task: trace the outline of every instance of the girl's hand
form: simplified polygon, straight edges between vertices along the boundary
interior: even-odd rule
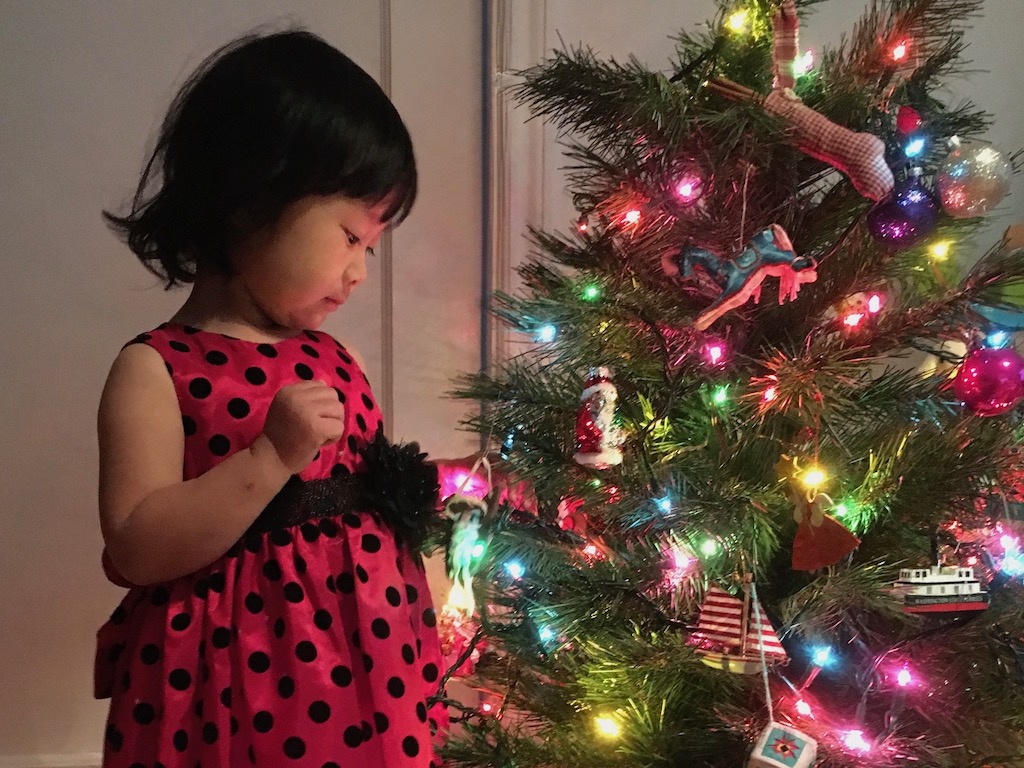
[[[268,410],[263,432],[273,446],[283,464],[294,474],[308,466],[320,448],[341,438],[344,432],[345,409],[334,389],[321,381],[309,381],[284,386],[277,392]]]

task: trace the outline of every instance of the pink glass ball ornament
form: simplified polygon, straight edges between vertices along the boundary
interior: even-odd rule
[[[1020,378],[1024,372],[1024,359],[1012,348],[981,348],[968,354],[956,375],[953,384],[954,394],[969,410],[982,417],[999,415],[1013,408],[1024,396],[1024,381]]]

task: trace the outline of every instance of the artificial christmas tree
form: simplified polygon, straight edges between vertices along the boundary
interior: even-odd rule
[[[465,683],[479,691],[480,703],[450,702],[459,730],[446,748],[450,766],[544,767],[805,765],[838,766],[965,766],[1024,764],[1024,591],[1019,583],[1022,486],[1020,356],[983,350],[1012,340],[987,318],[1014,316],[1003,298],[1024,280],[1024,252],[1004,244],[985,253],[968,238],[1005,189],[1010,157],[989,146],[947,142],[983,138],[988,118],[967,104],[952,107],[938,94],[960,63],[964,25],[982,0],[891,0],[874,2],[852,34],[808,72],[797,71],[798,16],[812,1],[723,3],[704,32],[678,35],[677,59],[666,73],[601,59],[586,49],[569,49],[524,74],[516,94],[537,115],[557,123],[569,145],[569,186],[581,218],[563,234],[534,231],[535,258],[520,269],[525,291],[496,297],[497,312],[513,329],[540,340],[498,370],[464,378],[457,393],[486,405],[467,424],[501,443],[502,470],[531,489],[529,510],[505,502],[481,516],[472,582],[482,651]],[[955,610],[908,611],[912,594],[947,603]],[[972,611],[940,596],[970,587]],[[586,392],[615,404],[592,410]],[[615,419],[594,431],[597,412]],[[950,376],[967,359],[957,386]]]

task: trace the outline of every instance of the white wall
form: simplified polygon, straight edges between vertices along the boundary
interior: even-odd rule
[[[432,0],[429,4],[375,0],[250,0],[226,4],[197,0],[0,0],[0,349],[0,583],[6,585],[0,605],[0,768],[97,765],[106,703],[91,700],[93,635],[120,598],[121,591],[105,583],[97,565],[101,546],[96,517],[95,409],[108,366],[125,340],[167,318],[185,298],[184,292],[166,293],[101,224],[100,210],[128,199],[165,108],[180,82],[209,52],[236,35],[261,24],[305,26],[340,47],[376,77],[382,73],[382,18],[390,6],[392,94],[412,133],[419,161],[421,192],[414,212],[393,237],[393,337],[383,342],[379,274],[325,327],[364,354],[372,383],[382,383],[383,343],[392,344],[395,409],[390,416],[395,437],[418,440],[435,456],[461,456],[473,450],[477,439],[456,430],[467,404],[444,399],[452,376],[478,367],[480,289],[480,6],[471,0]]]

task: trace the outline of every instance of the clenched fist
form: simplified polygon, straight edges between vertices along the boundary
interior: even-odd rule
[[[336,390],[321,381],[306,381],[282,387],[275,396],[268,410],[263,432],[274,447],[282,463],[294,474],[308,466],[320,448],[341,438],[344,431],[345,408],[338,398]]]

